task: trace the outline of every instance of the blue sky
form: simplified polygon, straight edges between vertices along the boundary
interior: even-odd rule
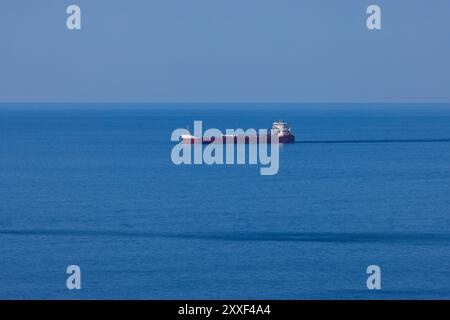
[[[446,0],[385,0],[176,0],[39,0],[0,0],[0,102],[450,102],[450,1]],[[77,3],[82,9],[82,31],[66,30],[66,6]],[[369,31],[366,27],[366,9],[369,4],[378,4],[382,10],[382,31]]]

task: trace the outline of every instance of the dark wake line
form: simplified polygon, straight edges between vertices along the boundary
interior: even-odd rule
[[[300,141],[296,141],[296,143],[305,144],[316,144],[339,143],[441,143],[450,142],[450,138],[445,138],[443,139],[388,139],[366,140],[312,140]]]
[[[373,232],[365,233],[307,232],[190,232],[184,233],[164,232],[127,231],[105,230],[67,230],[60,229],[56,230],[0,230],[0,235],[21,236],[44,236],[81,237],[85,236],[104,237],[145,238],[154,239],[173,239],[196,240],[228,241],[269,242],[311,242],[334,243],[378,243],[430,245],[437,244],[450,244],[450,234],[418,233],[377,233]]]

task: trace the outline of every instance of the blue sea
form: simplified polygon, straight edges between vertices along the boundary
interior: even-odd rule
[[[0,108],[0,299],[392,299],[450,299],[450,105],[364,104],[110,104],[2,104]],[[194,120],[203,120],[203,128],[268,128],[278,118],[286,119],[293,128],[297,143],[280,147],[280,168],[277,175],[261,177],[258,165],[174,165],[171,160],[171,134],[174,129],[192,127]],[[82,290],[67,290],[66,267],[73,264],[80,266]],[[378,265],[381,269],[381,290],[367,290],[368,265]]]

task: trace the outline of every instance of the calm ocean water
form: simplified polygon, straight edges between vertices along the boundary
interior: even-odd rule
[[[0,109],[0,298],[149,298],[176,299],[191,298],[297,299],[306,298],[335,299],[450,298],[450,106],[436,105],[301,105],[163,105],[148,107],[140,105],[48,105],[44,106],[2,105]],[[259,176],[259,166],[174,166],[170,160],[172,130],[192,126],[194,120],[203,120],[204,128],[267,128],[280,117],[290,122],[300,143],[282,146],[280,153],[280,172],[274,176]],[[366,267],[372,264],[380,265],[382,272],[382,291],[368,291],[366,285]],[[71,264],[80,265],[82,272],[82,290],[67,291],[65,268]]]

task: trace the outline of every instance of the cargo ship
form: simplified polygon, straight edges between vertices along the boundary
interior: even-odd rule
[[[182,135],[181,138],[182,142],[186,144],[208,144],[212,143],[216,141],[224,143],[235,143],[233,144],[243,143],[247,144],[254,143],[267,143],[269,144],[276,141],[278,139],[279,143],[287,144],[295,142],[295,136],[294,136],[291,128],[288,123],[282,120],[278,120],[280,121],[273,122],[272,128],[268,130],[269,134],[243,135],[222,135],[219,139],[215,137],[199,137],[191,135],[192,134]]]

